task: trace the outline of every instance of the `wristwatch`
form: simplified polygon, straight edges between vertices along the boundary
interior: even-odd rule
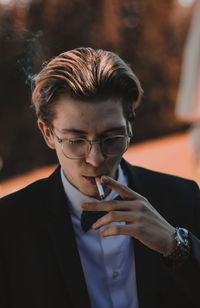
[[[182,265],[188,258],[190,254],[191,246],[190,248],[189,234],[188,230],[184,228],[176,227],[175,230],[175,239],[177,242],[177,244],[175,250],[170,254],[166,256],[165,257],[166,261],[170,261],[169,262],[174,264],[175,265]]]

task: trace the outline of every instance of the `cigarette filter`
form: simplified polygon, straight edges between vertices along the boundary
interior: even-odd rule
[[[97,177],[95,179],[99,194],[101,199],[104,199],[105,196],[104,191],[102,185],[100,181],[100,179],[101,178]]]

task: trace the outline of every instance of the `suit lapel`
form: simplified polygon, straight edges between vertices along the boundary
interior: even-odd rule
[[[133,240],[135,261],[136,283],[138,298],[139,308],[143,308],[156,307],[156,295],[155,291],[157,288],[157,281],[156,262],[159,258],[158,254],[145,246],[137,240]],[[142,184],[141,179],[138,175],[137,168],[129,165],[126,161],[122,160],[122,166],[123,170],[128,178],[128,186],[135,191],[144,196],[146,195],[144,188]]]
[[[55,252],[62,275],[73,305],[73,307],[78,308],[82,306],[90,308],[90,304],[87,287],[85,281],[84,275],[76,242],[75,236],[67,202],[66,196],[63,189],[61,180],[60,175],[60,167],[48,178],[47,183],[48,195],[50,196],[48,200],[48,225],[50,237],[52,241]]]

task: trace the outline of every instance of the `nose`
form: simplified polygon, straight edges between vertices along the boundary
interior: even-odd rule
[[[105,158],[101,150],[100,146],[101,145],[97,143],[93,143],[92,146],[92,147],[89,153],[85,159],[87,163],[95,167],[98,167],[105,159]]]

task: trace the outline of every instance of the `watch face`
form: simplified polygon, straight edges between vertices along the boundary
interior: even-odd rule
[[[188,231],[187,230],[183,228],[179,228],[178,231],[180,240],[186,242],[184,241],[188,241]]]
[[[175,238],[177,242],[177,245],[175,249],[170,255],[169,255],[165,257],[169,259],[168,260],[177,266],[182,264],[186,261],[190,254],[190,250],[189,235],[188,230],[187,230],[183,228],[176,227]]]

